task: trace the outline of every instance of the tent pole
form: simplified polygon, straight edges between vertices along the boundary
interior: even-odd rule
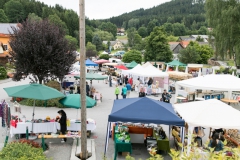
[[[181,138],[182,148],[181,152],[185,151],[184,150],[184,146],[185,134],[185,127],[181,127]]]
[[[175,91],[174,104],[177,103],[177,99],[179,88],[178,84],[177,83],[176,81],[175,86]]]
[[[105,143],[104,156],[105,157],[106,156],[106,152],[108,147],[109,135],[110,122],[108,122],[107,129],[107,131]]]
[[[33,122],[34,118],[35,112],[34,114],[35,110],[35,99],[34,101],[33,111],[32,118],[32,131],[31,131],[33,134],[33,126],[34,120]]]

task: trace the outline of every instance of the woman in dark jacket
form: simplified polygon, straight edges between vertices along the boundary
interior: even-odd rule
[[[139,93],[139,97],[145,97],[146,95],[143,88],[141,88]]]
[[[67,118],[66,114],[63,110],[59,110],[58,112],[61,116],[60,120],[59,118],[58,121],[60,124],[60,131],[64,136],[66,134],[67,128]],[[68,139],[64,138],[64,142],[68,141],[66,140]]]

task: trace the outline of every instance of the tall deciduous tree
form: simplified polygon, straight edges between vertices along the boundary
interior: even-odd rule
[[[97,35],[94,35],[93,39],[92,40],[92,45],[93,43],[96,47],[97,51],[100,51],[102,48],[102,42],[101,38]]]
[[[141,27],[138,29],[138,33],[141,37],[146,38],[144,37],[148,36],[147,28],[145,27]]]
[[[110,22],[104,22],[99,26],[99,30],[100,29],[104,31],[106,31],[112,33],[115,38],[117,34],[117,26],[114,24]]]
[[[88,42],[86,48],[86,57],[89,57],[87,58],[92,57],[93,57],[97,55],[96,46],[90,42]]]
[[[194,46],[189,46],[186,48],[181,50],[179,54],[178,55],[179,61],[183,62],[181,63],[187,63],[185,64],[192,63],[199,63],[197,62],[201,60],[201,58],[199,54]]]
[[[42,18],[38,16],[34,13],[29,13],[28,17],[28,21],[41,21],[42,19]]]
[[[122,61],[126,63],[130,63],[130,62],[134,61],[140,64],[141,64],[142,58],[142,53],[140,51],[134,50],[133,50],[126,52],[123,56]]]
[[[65,32],[65,34],[69,34],[69,31],[65,23],[65,22],[62,21],[57,14],[53,14],[55,15],[49,15],[48,20],[49,18],[49,21],[57,26]]]
[[[0,9],[0,23],[8,23],[9,22],[8,18],[5,13],[3,9]]]
[[[76,58],[74,54],[75,47],[65,39],[63,31],[55,25],[51,23],[47,20],[42,21],[27,21],[22,23],[22,25],[17,28],[12,27],[13,31],[9,42],[12,50],[10,53],[16,61],[15,63],[16,69],[15,79],[20,80],[23,74],[26,75],[32,74],[37,76],[40,84],[44,78],[51,76],[57,77],[61,79],[68,73],[69,69]]]
[[[24,9],[22,4],[18,1],[14,0],[12,0],[8,1],[6,4],[5,2],[4,9],[6,14],[9,19],[9,22],[13,23],[18,22],[20,22],[25,19],[24,14]]]
[[[239,65],[240,63],[240,44],[239,46],[240,41],[239,36],[240,38],[240,27],[239,29],[240,23],[240,4],[239,0],[207,0],[206,3],[206,16],[208,20],[209,24],[209,26],[213,28],[213,30],[210,34],[214,36],[214,42],[216,49],[216,56],[220,55],[223,59],[227,57],[234,58],[235,65]]]
[[[149,37],[147,37],[146,42],[146,52],[144,53],[144,57],[145,61],[157,61],[170,62],[172,59],[173,58],[172,51],[170,50],[166,35],[166,33],[163,27],[155,27],[151,33]]]

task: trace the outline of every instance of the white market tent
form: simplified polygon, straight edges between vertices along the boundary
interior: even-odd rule
[[[160,71],[160,70],[151,65],[146,66],[148,67],[143,68],[140,72],[138,71],[132,71],[131,74],[144,77],[167,77],[169,76],[168,73]]]
[[[216,99],[209,99],[211,100],[199,101],[190,102],[188,103],[174,104],[175,109],[180,115],[188,124],[188,125],[193,127],[197,126],[218,128],[233,129],[240,129],[240,111],[239,111],[228,105]]]
[[[143,68],[139,63],[138,65],[133,68],[134,69],[126,70],[122,70],[122,74],[125,75],[129,75],[133,73],[134,72],[140,72],[144,69]]]
[[[141,66],[144,68],[145,68],[150,65],[152,66],[153,65],[149,62],[147,62]]]
[[[240,129],[240,111],[239,111],[224,103],[218,100],[214,99],[209,99],[211,100],[202,101],[198,101],[186,103],[178,104],[174,104],[174,108],[180,115],[188,125],[188,137],[192,137],[192,135],[194,127],[198,127],[199,126],[207,128],[211,127],[215,128],[234,129]],[[188,138],[188,148],[187,153],[191,152],[190,151],[191,138]]]
[[[178,95],[179,86],[192,89],[215,90],[218,91],[228,91],[228,98],[230,98],[232,94],[232,91],[240,91],[240,79],[234,76],[230,75],[222,75],[210,74],[212,75],[207,75],[194,78],[176,82],[175,86],[176,88],[176,95]],[[175,97],[175,101],[176,103],[176,99]]]

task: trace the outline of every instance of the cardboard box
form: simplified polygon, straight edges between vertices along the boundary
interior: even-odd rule
[[[122,156],[127,157],[125,156],[130,155],[130,153],[128,152],[122,152]]]

